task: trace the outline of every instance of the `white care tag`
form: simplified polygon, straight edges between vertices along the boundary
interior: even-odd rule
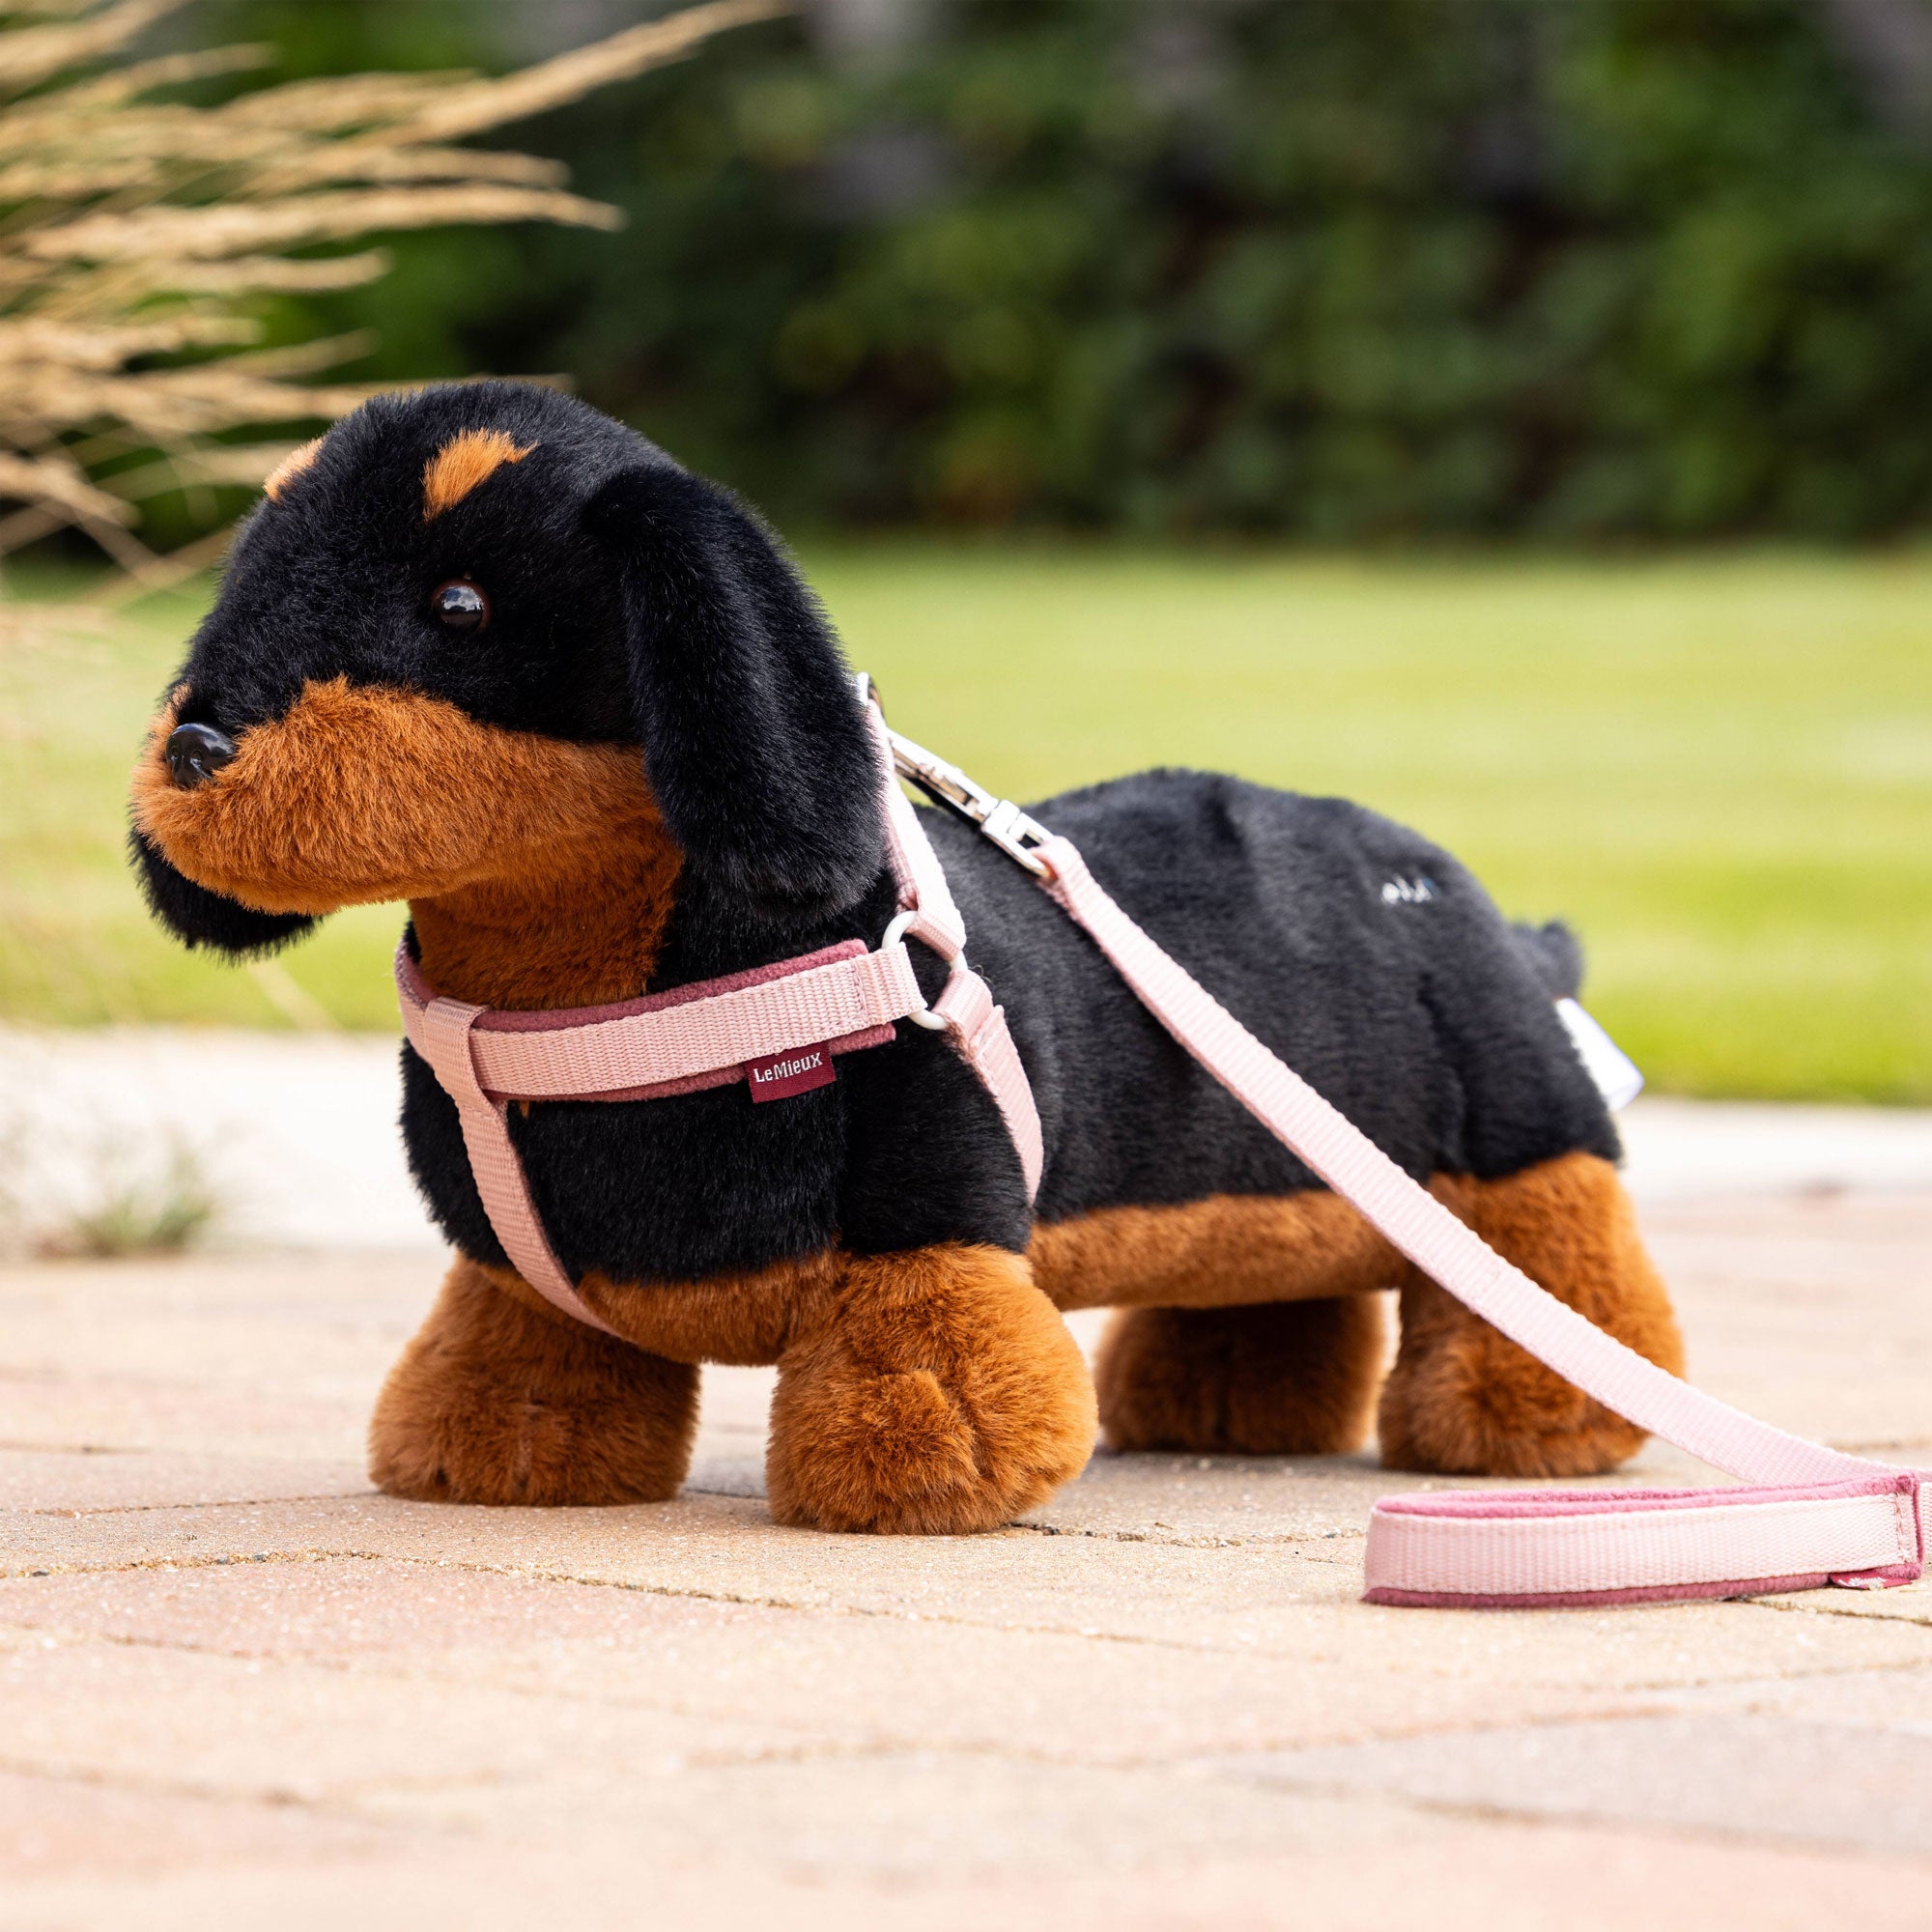
[[[1557,1010],[1586,1068],[1612,1112],[1622,1111],[1643,1089],[1645,1077],[1596,1020],[1575,999],[1565,998],[1555,1001]]]

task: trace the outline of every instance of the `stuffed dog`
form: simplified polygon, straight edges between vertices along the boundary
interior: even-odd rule
[[[1099,1425],[1114,1449],[1310,1454],[1359,1448],[1375,1417],[1386,1463],[1435,1471],[1566,1477],[1611,1467],[1641,1439],[1422,1277],[1176,1046],[1065,914],[972,828],[922,812],[1038,1103],[1045,1171],[1033,1203],[1001,1112],[946,1035],[909,1024],[835,1061],[836,1080],[759,1105],[742,1080],[652,1098],[512,1104],[507,1127],[556,1259],[608,1333],[560,1314],[510,1266],[473,1174],[455,1102],[412,1047],[403,1050],[403,1126],[413,1176],[457,1255],[432,1312],[386,1381],[371,1427],[374,1480],[401,1496],[495,1503],[614,1503],[670,1497],[688,1466],[701,1363],[778,1364],[767,1486],[779,1520],[843,1530],[967,1532],[1011,1520],[1082,1469]],[[853,941],[875,947],[895,912],[876,749],[826,617],[779,542],[748,509],[630,430],[548,388],[482,382],[373,400],[281,466],[237,540],[218,601],[195,637],[133,778],[133,853],[153,912],[184,941],[240,957],[286,944],[343,904],[407,899],[405,949],[421,980],[449,999],[527,1013],[632,1001]],[[1580,976],[1567,933],[1513,927],[1452,857],[1358,806],[1166,770],[1075,791],[1032,808],[1144,927],[1276,1052],[1503,1254],[1592,1321],[1674,1372],[1678,1332],[1617,1179],[1615,1129],[1553,1007]],[[1060,1311],[1118,1309],[1091,1378]],[[1400,1346],[1386,1379],[1378,1290],[1400,1289]]]

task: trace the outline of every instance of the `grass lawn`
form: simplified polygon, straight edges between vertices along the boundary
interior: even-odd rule
[[[1470,863],[1512,915],[1570,918],[1590,949],[1589,1003],[1662,1090],[1711,1094],[1932,1102],[1932,558],[1753,555],[1661,561],[1415,561],[991,547],[822,548],[806,559],[858,664],[878,677],[895,724],[1022,799],[1154,762],[1213,765],[1301,790],[1344,792],[1418,826]],[[153,602],[109,634],[0,658],[0,1016],[47,1021],[170,1020],[393,1027],[386,963],[399,922],[394,909],[356,909],[266,968],[229,969],[177,949],[148,925],[121,860],[125,771],[198,606],[177,597]]]

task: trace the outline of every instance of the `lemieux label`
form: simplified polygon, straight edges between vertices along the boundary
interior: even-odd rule
[[[783,1098],[833,1083],[838,1078],[833,1057],[827,1045],[797,1048],[746,1064],[752,1100],[761,1102]]]

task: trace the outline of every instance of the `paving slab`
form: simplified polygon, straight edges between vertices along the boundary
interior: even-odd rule
[[[1849,1909],[1877,1926],[1924,1923],[1932,1725],[1932,1588],[1633,1609],[1484,1616],[1378,1610],[1358,1603],[1362,1528],[1377,1494],[1423,1485],[1352,1459],[1098,1457],[1083,1478],[1013,1529],[968,1539],[836,1539],[773,1527],[760,1501],[769,1370],[711,1371],[691,1490],[671,1505],[597,1511],[472,1510],[403,1503],[368,1492],[359,1451],[373,1392],[436,1290],[436,1254],[213,1254],[175,1264],[29,1265],[0,1272],[0,1928],[361,1924],[683,1925],[1323,1926],[1440,1926],[1811,1925]],[[1651,1194],[1645,1230],[1679,1296],[1699,1381],[1795,1429],[1932,1460],[1932,1193]],[[1699,1481],[1697,1463],[1652,1444],[1619,1480]]]
[[[1911,1667],[1861,1672],[1836,1672],[1823,1675],[1780,1677],[1690,1687],[1666,1693],[1654,1700],[1662,1708],[1681,1713],[1718,1712],[1781,1717],[1857,1728],[1895,1730],[1922,1738],[1932,1737],[1932,1673]]]
[[[777,1722],[828,1746],[871,1750],[958,1749],[1069,1763],[1137,1764],[1321,1738],[1405,1731],[1418,1724],[1658,1709],[1650,1691],[1525,1673],[1504,1686],[1452,1660],[1360,1670],[1361,1652],[1334,1632],[1311,1628],[1301,1653],[1100,1641],[1075,1634],[780,1608],[362,1559],[87,1573],[0,1582],[0,1627],[68,1642],[90,1638],[224,1656],[321,1663],[372,1676],[469,1684],[702,1717]]]
[[[286,1871],[291,1864],[372,1861],[408,1850],[399,1833],[379,1824],[328,1815],[305,1805],[185,1794],[69,1776],[0,1771],[0,1924],[19,1924],[20,1896],[31,1882],[73,1874],[110,1883],[128,1876],[146,1884],[159,1873],[213,1867],[225,1870],[264,1862]],[[142,1922],[136,1912],[124,1922]]]
[[[9,1770],[165,1791],[341,1805],[391,1790],[558,1780],[564,1776],[614,1781],[671,1775],[721,1757],[798,1753],[812,1740],[768,1719],[694,1719],[638,1704],[526,1694],[472,1681],[462,1685],[257,1658],[238,1659],[175,1646],[55,1637],[0,1654],[0,1697],[7,1713],[0,1761]]]
[[[1883,1591],[1810,1593],[1763,1599],[1766,1605],[1805,1613],[1870,1620],[1913,1622],[1932,1629],[1932,1578],[1922,1578],[1914,1585]]]
[[[1484,1813],[1597,1819],[1907,1853],[1932,1855],[1932,1735],[1759,1715],[1705,1715],[1694,1717],[1632,1717],[1490,1728],[1348,1747],[1265,1754],[1217,1766],[1222,1775],[1307,1790],[1400,1794],[1421,1804]]]
[[[8,1448],[88,1454],[153,1450],[255,1459],[360,1460],[373,1388],[326,1403],[262,1389],[212,1386],[104,1375],[89,1378],[15,1376],[0,1381],[0,1424]]]
[[[771,1528],[756,1505],[714,1497],[610,1512],[454,1511],[378,1499],[0,1520],[12,1576],[83,1574],[130,1565],[227,1566],[259,1555],[288,1559],[355,1555],[579,1582],[610,1589],[849,1614],[855,1647],[869,1641],[862,1620],[890,1619],[1286,1660],[1297,1665],[1307,1718],[1334,1737],[1369,1734],[1384,1679],[1410,1687],[1388,1707],[1410,1727],[1480,1713],[1501,1684],[1577,1695],[1745,1677],[1932,1662],[1932,1630],[1907,1620],[1834,1619],[1721,1604],[1503,1616],[1389,1610],[1359,1605],[1359,1557],[1325,1546],[1253,1544],[1218,1547],[1010,1533],[963,1539],[835,1539]]]
[[[1315,1924],[1340,1932],[1412,1932],[1419,1918],[1446,1932],[1630,1932],[1630,1928],[1693,1926],[1726,1932],[1809,1932],[1846,1918],[1881,1932],[1920,1932],[1927,1866],[1915,1859],[1698,1839],[1671,1833],[1449,1816],[1385,1803],[1276,1795],[1267,1851],[1182,1858],[1164,1851],[1160,1818],[1142,1841],[1077,1871],[1010,1867],[976,1875],[868,1873],[838,1859],[847,1843],[834,1831],[806,1870],[764,1869],[753,1832],[732,1833],[726,1858],[697,1868],[640,1854],[619,1833],[575,1834],[562,1846],[476,1836],[415,1837],[406,1852],[287,1865],[239,1861],[156,1876],[69,1872],[12,1887],[0,1918],[10,1932],[138,1925],[146,1932],[207,1932],[208,1926],[273,1923],[280,1932],[336,1932],[341,1925],[461,1925],[469,1932],[519,1932],[558,1922],[592,1932],[630,1932],[642,1921],[665,1932],[780,1926],[798,1932],[839,1932],[917,1924],[924,1932],[985,1932],[985,1927],[1040,1926],[1059,1932],[1253,1932]],[[969,1828],[976,1813],[901,1764],[920,1795]],[[1219,1802],[1226,1787],[1204,1782],[1196,1791]]]
[[[111,1510],[151,1509],[213,1503],[370,1494],[372,1490],[360,1463],[309,1461],[298,1458],[230,1456],[185,1452],[87,1449],[73,1450],[0,1450],[0,1510],[76,1516]]]
[[[1771,1199],[1717,1198],[1648,1208],[1643,1216],[1646,1236],[1685,1315],[1692,1379],[1751,1412],[1851,1450],[1910,1460],[1907,1450],[1932,1441],[1932,1195],[1793,1195]]]

